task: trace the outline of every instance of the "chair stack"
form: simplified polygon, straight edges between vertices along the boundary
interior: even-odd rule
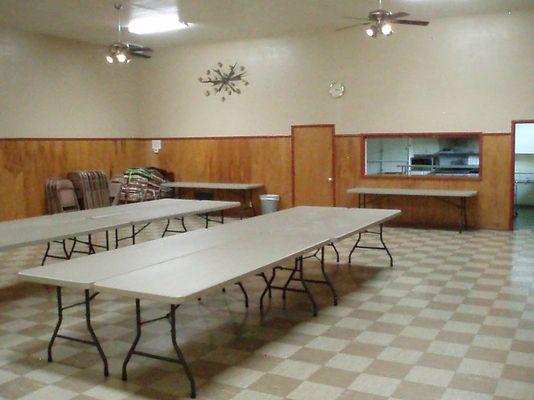
[[[112,205],[116,205],[119,204],[120,199],[120,195],[121,189],[124,183],[124,174],[115,174],[117,175],[113,175],[110,181],[109,187],[110,193],[109,193],[111,201],[112,201]]]
[[[101,171],[76,171],[67,173],[67,178],[73,183],[79,203],[83,205],[83,209],[89,209],[109,206],[111,205],[109,185],[107,176]]]
[[[153,168],[148,168],[136,167],[134,168],[129,168],[124,175],[124,183],[122,186],[120,193],[120,202],[124,203],[139,202],[160,199],[161,185],[165,180],[161,172]]]
[[[57,178],[51,178],[46,180],[45,188],[48,213],[53,214],[72,211],[78,211],[80,208],[73,183],[70,180]]]

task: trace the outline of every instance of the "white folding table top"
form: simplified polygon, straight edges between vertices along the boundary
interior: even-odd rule
[[[211,228],[217,230],[223,229],[227,232],[234,230],[247,231],[252,235],[257,232],[265,232],[275,235],[281,231],[288,232],[294,230],[303,231],[311,231],[327,235],[331,242],[336,242],[352,235],[363,231],[374,225],[380,224],[392,219],[401,214],[401,210],[377,209],[361,209],[338,207],[325,207],[302,206],[243,220],[240,224],[232,224]]]
[[[259,233],[244,240],[231,242],[155,265],[95,283],[94,290],[119,294],[125,296],[159,301],[172,304],[178,304],[229,284],[237,282],[246,277],[277,265],[282,261],[292,259],[329,243],[324,235],[302,231],[297,233],[272,235],[264,233]]]
[[[179,235],[171,236],[126,247],[95,254],[88,257],[82,257],[59,263],[31,268],[20,272],[19,276],[24,280],[44,284],[66,287],[88,289],[98,280],[103,280],[118,275],[123,274],[173,259],[228,242],[229,236],[221,231],[211,229],[207,230],[196,230]]]
[[[251,190],[261,188],[265,185],[258,183],[231,183],[203,182],[166,182],[162,184],[162,187],[180,188],[189,189],[203,189],[226,190]]]
[[[64,239],[119,228],[126,226],[145,223],[161,219],[219,211],[232,208],[239,207],[240,202],[232,202],[197,200],[163,199],[153,201],[71,212],[24,219],[0,222],[0,251],[16,247]]]
[[[477,196],[478,192],[473,190],[458,190],[436,189],[417,189],[395,188],[378,188],[356,187],[347,190],[347,193],[354,194],[364,194],[387,195],[417,196],[449,197],[472,197]]]
[[[28,269],[18,274],[25,280],[58,286],[100,290],[147,299],[176,303],[229,283],[238,281],[244,277],[261,271],[285,260],[290,259],[393,218],[399,214],[398,210],[353,209],[320,207],[299,207],[219,226],[205,230],[197,230],[183,234],[146,242],[141,244],[47,266]]]

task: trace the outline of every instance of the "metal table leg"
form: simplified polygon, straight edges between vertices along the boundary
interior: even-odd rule
[[[84,293],[85,297],[84,301],[66,306],[63,307],[61,287],[56,288],[57,303],[58,321],[48,345],[47,351],[48,355],[48,361],[53,362],[52,351],[56,338],[60,338],[94,346],[96,347],[104,365],[104,376],[109,376],[109,372],[107,359],[98,339],[93,329],[91,322],[90,303],[99,293],[90,294],[89,290],[85,289]],[[81,305],[85,305],[85,316],[87,328],[92,340],[87,340],[60,334],[59,332],[63,319],[63,311]]]
[[[387,246],[384,241],[383,236],[383,224],[380,224],[380,228],[378,232],[367,230],[358,234],[358,238],[355,244],[349,254],[348,261],[350,265],[352,256],[352,255],[357,248],[368,249],[382,250],[386,252],[390,260],[390,267],[393,267],[393,259],[391,254]],[[377,246],[360,246],[359,244],[361,240],[363,234],[374,234],[379,236],[379,239],[382,245],[381,247]]]
[[[190,394],[191,398],[196,398],[196,390],[195,381],[183,354],[177,343],[176,336],[176,310],[179,305],[170,305],[170,312],[164,316],[156,318],[150,320],[142,321],[141,316],[141,312],[140,299],[135,299],[136,309],[136,335],[128,353],[123,363],[122,370],[122,380],[127,381],[127,366],[131,358],[134,354],[140,356],[153,359],[180,364],[184,369],[184,371],[190,383]],[[168,319],[171,326],[171,338],[172,344],[178,358],[176,359],[136,350],[141,334],[142,326],[163,319]]]

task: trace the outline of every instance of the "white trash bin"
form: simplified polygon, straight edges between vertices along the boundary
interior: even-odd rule
[[[265,214],[272,213],[278,211],[278,206],[280,198],[280,196],[275,194],[266,194],[264,195],[260,195],[261,209],[261,214]]]

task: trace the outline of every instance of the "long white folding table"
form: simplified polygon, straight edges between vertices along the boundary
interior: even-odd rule
[[[313,314],[317,316],[317,305],[307,283],[320,283],[328,285],[337,305],[337,294],[325,271],[324,246],[349,237],[365,230],[374,225],[381,225],[400,214],[400,210],[381,210],[313,207],[299,207],[219,226],[207,230],[199,230],[180,235],[143,243],[139,245],[110,251],[87,258],[80,258],[54,265],[33,268],[19,273],[24,280],[56,286],[58,309],[58,321],[48,347],[49,361],[52,361],[52,347],[56,338],[70,339],[96,346],[104,363],[104,374],[108,374],[107,358],[91,325],[90,312],[90,303],[100,291],[136,299],[136,336],[123,364],[122,379],[127,380],[127,365],[133,354],[181,364],[190,382],[192,398],[196,395],[195,382],[187,363],[176,341],[176,309],[187,300],[194,299],[231,284],[238,284],[243,292],[248,307],[248,296],[241,283],[246,276],[259,275],[265,280],[266,287],[261,296],[260,308],[266,293],[270,294],[272,289],[280,289],[284,295],[288,290],[306,293],[312,306]],[[171,340],[178,359],[136,350],[144,324],[167,318],[171,326]],[[78,339],[59,334],[63,316],[63,311],[75,305],[84,305],[86,310],[86,323],[92,340]],[[321,269],[324,280],[305,278],[303,263],[304,255],[317,249],[321,251]],[[143,321],[141,317],[141,300],[150,300],[170,304],[169,313],[162,317]],[[73,305],[63,306],[61,291],[63,287],[84,290],[85,300]],[[274,286],[273,281],[277,269],[284,268],[279,264],[294,260],[294,266],[284,286]],[[303,288],[290,288],[289,284],[294,281],[299,282]]]
[[[0,223],[0,251],[32,244],[47,243],[47,248],[41,264],[48,258],[70,259],[76,245],[79,241],[89,245],[89,255],[95,252],[94,247],[100,247],[92,242],[92,234],[99,232],[106,232],[106,243],[103,247],[109,250],[109,241],[108,230],[115,230],[115,248],[119,246],[119,241],[131,239],[134,244],[137,235],[151,222],[163,219],[181,218],[183,223],[183,217],[190,215],[202,214],[207,215],[212,212],[223,212],[228,209],[239,207],[240,202],[168,199],[163,199],[152,201],[107,207],[8,221]],[[50,245],[54,242],[62,243],[64,256],[50,255]],[[131,236],[119,238],[118,229],[131,226]],[[73,239],[72,249],[67,250],[65,243],[67,239]],[[83,242],[76,237],[88,235],[88,242]],[[138,225],[144,226],[136,231]]]
[[[358,194],[358,206],[364,208],[370,202],[366,201],[366,195],[377,196],[372,200],[375,201],[384,196],[410,196],[433,197],[453,206],[459,210],[459,232],[465,231],[467,224],[467,199],[472,198],[477,196],[478,192],[473,190],[423,189],[389,188],[379,188],[357,187],[346,190],[349,194]],[[459,199],[458,203],[450,199]]]
[[[250,209],[255,217],[256,213],[253,201],[253,191],[262,188],[264,185],[260,183],[242,183],[220,182],[165,182],[161,186],[175,189],[178,198],[181,198],[184,191],[188,190],[192,190],[221,191],[231,191],[240,193],[242,206],[240,211],[241,213],[241,217],[243,217],[245,211]]]

